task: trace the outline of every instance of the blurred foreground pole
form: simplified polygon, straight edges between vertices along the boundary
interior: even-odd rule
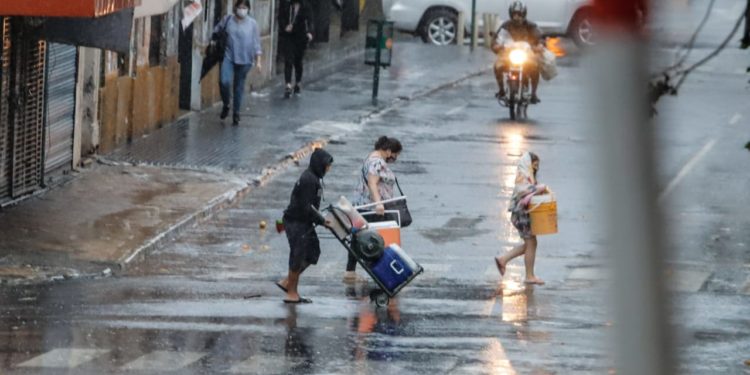
[[[600,174],[604,200],[600,206],[607,210],[605,217],[608,225],[607,244],[611,252],[613,274],[612,305],[614,313],[614,328],[616,371],[618,375],[668,375],[673,373],[669,330],[667,316],[669,303],[663,290],[662,265],[666,252],[660,236],[665,233],[656,202],[658,193],[655,181],[656,162],[654,148],[653,126],[650,121],[647,90],[648,74],[647,67],[648,45],[639,32],[639,15],[645,8],[645,1],[623,0],[596,0],[600,41],[597,48],[592,75],[592,105],[596,112],[592,132],[597,135],[598,153],[597,158],[603,170]]]
[[[472,27],[471,32],[471,40],[470,51],[473,52],[476,46],[477,42],[477,33],[478,29],[476,21],[476,0],[472,0],[471,15],[471,23]]]

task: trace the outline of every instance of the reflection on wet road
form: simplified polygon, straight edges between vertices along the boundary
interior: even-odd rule
[[[517,123],[504,120],[505,113],[490,96],[496,87],[490,75],[472,79],[375,117],[328,148],[337,162],[326,180],[325,203],[353,194],[361,163],[378,135],[397,136],[406,146],[394,168],[407,195],[415,224],[401,232],[403,246],[426,270],[382,310],[368,300],[374,282],[341,283],[347,254],[335,240],[321,232],[321,261],[302,275],[300,292],[315,303],[293,306],[282,304],[283,295],[273,283],[286,273],[288,246],[285,236],[259,228],[259,221],[274,222],[288,202],[291,187],[303,169],[294,168],[249,194],[244,201],[187,230],[117,277],[38,286],[0,288],[0,374],[403,374],[601,374],[613,372],[609,334],[612,323],[607,306],[607,262],[600,215],[587,188],[594,179],[588,149],[591,145],[580,95],[580,69],[565,66],[553,83],[542,87],[544,104],[529,111],[533,121]],[[750,341],[748,318],[747,246],[748,242],[745,185],[732,180],[724,185],[735,192],[731,204],[688,174],[671,194],[670,219],[681,224],[678,247],[666,271],[673,296],[681,373],[742,373]],[[530,148],[542,157],[541,181],[555,188],[559,204],[559,234],[540,238],[536,271],[548,284],[540,288],[522,284],[523,264],[519,259],[511,263],[502,281],[492,258],[520,241],[508,220],[507,203],[513,189],[517,157]],[[677,173],[688,159],[682,154],[700,148],[711,129],[687,129],[683,120],[663,124],[664,168]],[[728,176],[725,156],[709,153],[693,171]],[[734,135],[711,135],[718,139],[714,151],[724,148]],[[740,107],[746,98],[734,98],[723,105]]]

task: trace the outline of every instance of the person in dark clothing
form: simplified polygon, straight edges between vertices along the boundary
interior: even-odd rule
[[[279,34],[279,43],[280,51],[284,59],[285,67],[284,71],[286,83],[284,97],[287,98],[291,97],[292,93],[299,94],[301,90],[300,85],[303,73],[303,59],[308,43],[313,40],[313,31],[312,12],[308,3],[304,0],[282,0],[280,7],[278,16]],[[293,69],[295,73],[295,83],[292,87],[292,73]]]
[[[499,87],[499,92],[495,95],[500,99],[506,96],[503,79],[503,73],[507,70],[508,65],[505,47],[506,43],[524,41],[528,43],[536,54],[541,54],[543,49],[542,42],[542,35],[540,30],[535,23],[531,22],[526,19],[527,9],[525,5],[519,1],[514,1],[509,8],[510,20],[503,23],[497,32],[497,36],[492,45],[492,51],[499,55],[494,67],[495,76]],[[538,55],[533,58],[529,59],[524,66],[525,71],[531,80],[532,91],[532,95],[530,100],[532,104],[536,104],[540,102],[537,92],[540,77]]]
[[[323,190],[322,179],[332,166],[333,158],[328,152],[322,149],[316,149],[311,156],[309,167],[304,171],[294,187],[291,195],[290,202],[283,216],[284,225],[290,248],[288,276],[275,284],[286,293],[284,303],[311,303],[312,301],[299,295],[297,288],[300,276],[306,268],[317,263],[320,253],[320,245],[315,229],[315,225],[330,225],[317,212],[320,206]]]

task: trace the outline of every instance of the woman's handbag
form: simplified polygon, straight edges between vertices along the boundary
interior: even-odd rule
[[[231,15],[227,15],[219,24],[219,30],[212,34],[211,41],[205,50],[205,54],[202,66],[200,79],[203,79],[215,65],[220,64],[223,60],[228,36],[226,30],[227,24]]]
[[[412,222],[412,218],[407,205],[406,198],[391,202],[384,204],[385,211],[386,210],[394,211],[395,210],[399,211],[400,223],[401,228],[408,227]],[[405,196],[404,195],[397,178],[394,177],[398,189],[401,196]],[[367,180],[364,168],[362,171],[362,176],[366,188],[367,186]],[[380,221],[379,219],[374,221]]]
[[[412,218],[410,212],[408,208],[406,199],[403,199],[392,202],[386,203],[384,206],[386,210],[398,210],[400,215],[400,221],[401,227],[408,227],[412,222]],[[403,192],[397,179],[395,181],[401,196],[404,196]]]

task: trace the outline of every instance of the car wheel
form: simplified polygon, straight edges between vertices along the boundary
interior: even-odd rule
[[[593,25],[592,14],[588,11],[583,11],[578,13],[571,24],[570,35],[573,40],[579,48],[586,48],[594,46],[596,43],[596,33]]]
[[[442,46],[456,43],[457,29],[458,21],[455,13],[446,9],[436,9],[428,12],[425,17],[422,26],[420,34],[424,42]]]

